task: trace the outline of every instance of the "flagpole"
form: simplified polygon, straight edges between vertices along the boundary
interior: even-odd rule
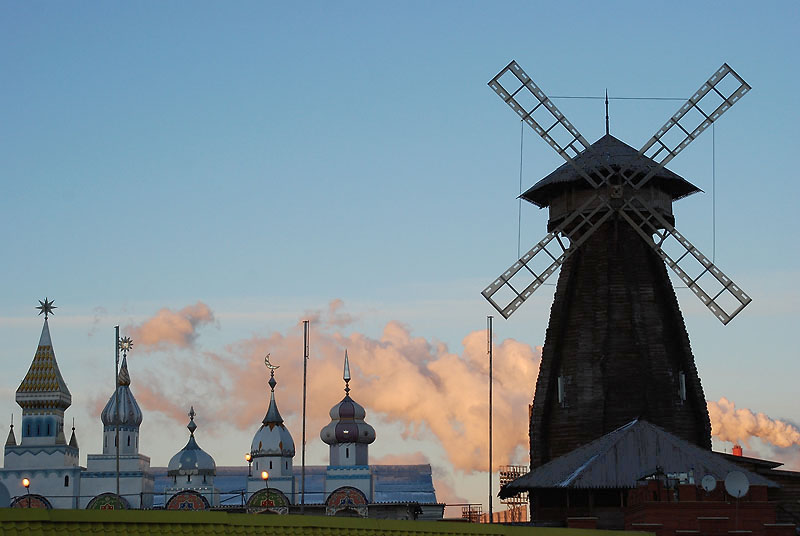
[[[119,448],[119,401],[117,383],[118,383],[119,365],[119,343],[120,339],[119,334],[119,328],[118,324],[115,328],[115,369],[114,384],[115,408],[114,419],[116,431],[115,432],[116,460],[116,493],[118,497],[120,494],[120,471]]]
[[[488,416],[489,438],[489,444],[488,448],[489,458],[489,492],[488,501],[489,523],[493,523],[493,514],[492,475],[492,414],[493,402],[492,397],[493,377],[492,354],[492,337],[492,321],[493,317],[491,315],[487,317],[487,339],[489,367],[489,412]]]
[[[309,321],[304,319],[303,324],[304,335],[303,376],[303,400],[302,433],[302,450],[301,489],[301,505],[300,514],[304,515],[305,497],[305,465],[306,443],[306,411],[307,389],[307,365],[309,354]]]

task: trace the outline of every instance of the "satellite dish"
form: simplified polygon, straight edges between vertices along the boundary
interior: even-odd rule
[[[731,471],[725,479],[725,489],[732,497],[740,498],[747,494],[749,487],[749,481],[744,473],[737,471]]]
[[[701,485],[703,489],[707,492],[713,491],[716,487],[717,482],[715,477],[709,474],[704,476],[701,481]]]

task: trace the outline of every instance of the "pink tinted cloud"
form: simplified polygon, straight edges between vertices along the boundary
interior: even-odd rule
[[[311,438],[329,421],[328,410],[344,396],[342,374],[343,356],[346,348],[350,357],[352,397],[367,409],[367,421],[377,413],[383,420],[402,424],[407,436],[437,439],[454,467],[465,472],[485,471],[487,467],[488,371],[485,334],[482,330],[469,333],[462,340],[464,351],[460,354],[450,352],[446,345],[413,335],[410,328],[398,322],[388,322],[377,339],[357,332],[344,335],[336,331],[336,326],[351,322],[341,317],[341,303],[334,301],[323,316],[340,319],[312,324],[308,382],[308,431]],[[147,393],[147,407],[184,422],[186,400],[203,398],[210,419],[228,422],[243,430],[256,430],[266,410],[268,398],[268,375],[263,360],[269,351],[272,363],[281,367],[276,371],[276,399],[280,410],[289,425],[297,424],[302,402],[302,324],[298,324],[284,333],[274,332],[267,337],[255,336],[231,343],[219,352],[204,352],[190,356],[174,355],[168,368],[181,371],[181,382],[167,390],[154,381]],[[514,457],[527,450],[528,405],[531,401],[540,359],[540,349],[508,338],[495,344],[494,455],[495,465],[525,462]],[[214,318],[209,309],[207,317]]]
[[[708,401],[708,409],[712,427],[712,435],[724,441],[748,444],[748,440],[755,437],[774,446],[784,448],[800,444],[800,429],[789,423],[771,418],[763,413],[757,413],[745,408],[736,408],[734,403],[723,396],[718,402]]]
[[[133,340],[137,350],[149,352],[166,349],[170,347],[187,348],[193,346],[198,334],[198,327],[214,322],[214,317],[210,308],[199,300],[196,304],[187,306],[177,312],[167,308],[161,309],[152,317],[140,324],[127,327],[126,331]]]

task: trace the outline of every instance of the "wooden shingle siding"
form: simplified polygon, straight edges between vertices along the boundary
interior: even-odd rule
[[[710,423],[705,399],[683,319],[664,262],[625,221],[611,219],[602,225],[562,266],[552,307],[536,389],[530,426],[532,468],[565,454],[637,418],[645,419],[690,442],[707,449],[711,448]],[[558,399],[558,376],[564,377],[565,398],[562,404]],[[686,400],[680,397],[680,372],[685,374]]]

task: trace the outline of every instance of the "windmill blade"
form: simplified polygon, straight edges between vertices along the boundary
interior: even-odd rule
[[[723,324],[727,324],[745,307],[753,300],[668,222],[638,197],[633,197],[618,211],[658,254],[666,263]],[[627,211],[634,212],[636,219],[631,217]]]
[[[549,278],[575,249],[591,236],[600,225],[613,214],[614,210],[605,202],[601,196],[597,195],[589,199],[568,218],[548,234],[484,290],[482,294],[499,313],[506,319]],[[510,298],[499,304],[494,295],[502,290],[510,291]],[[545,268],[537,269],[535,263],[542,259],[547,263]],[[578,237],[573,241],[569,240],[569,244],[564,244],[562,237],[569,239],[570,235]]]
[[[576,169],[578,173],[596,189],[604,182],[593,179],[587,171],[576,165],[573,159],[591,146],[588,142],[516,62],[512,60],[509,64],[487,83],[499,96],[561,156]]]
[[[640,189],[652,176],[685,148],[744,95],[752,88],[725,62],[666,123],[644,145],[638,153],[654,160],[658,165],[633,185]]]

